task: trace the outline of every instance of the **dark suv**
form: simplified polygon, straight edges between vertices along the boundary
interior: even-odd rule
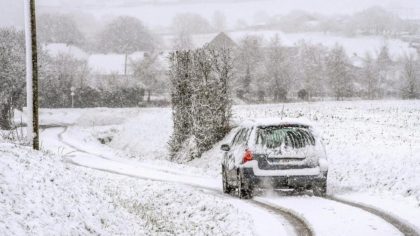
[[[225,193],[229,193],[236,189],[240,198],[251,198],[255,189],[290,189],[300,191],[312,189],[314,195],[323,197],[326,193],[326,185],[328,169],[328,164],[324,147],[312,126],[309,122],[298,120],[272,120],[266,120],[254,121],[245,123],[238,127],[235,135],[230,144],[224,144],[221,148],[224,152],[222,164],[223,190]]]

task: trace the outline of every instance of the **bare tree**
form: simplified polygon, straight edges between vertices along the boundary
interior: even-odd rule
[[[276,102],[283,101],[287,100],[287,95],[290,88],[291,87],[292,75],[293,72],[290,66],[290,58],[288,58],[285,48],[281,46],[280,38],[277,34],[271,40],[268,49],[267,53],[267,57],[265,61],[265,69],[269,79],[269,84],[273,94],[273,100]]]
[[[186,30],[184,31],[177,32],[173,39],[172,44],[173,44],[172,46],[175,51],[186,50],[190,50],[194,48],[194,44],[193,42],[192,35]]]
[[[351,96],[353,92],[353,84],[351,72],[349,68],[350,63],[348,58],[345,52],[343,47],[337,44],[329,53],[327,61],[326,69],[331,88],[337,100],[341,100],[347,96]]]
[[[141,21],[136,18],[132,17],[124,16],[120,16],[111,21],[103,30],[98,36],[98,47],[102,52],[123,53],[130,53],[138,51],[150,51],[154,49],[154,44],[153,37],[147,28],[143,24]]]
[[[56,108],[71,107],[71,87],[75,88],[77,95],[89,87],[88,78],[90,71],[86,60],[79,60],[68,54],[60,54],[53,57],[46,55],[42,55],[42,66],[40,72],[40,103],[43,107],[52,108]],[[78,106],[84,107],[83,100],[77,103]],[[85,101],[88,103],[91,101]]]
[[[100,51],[107,53],[118,53],[125,54],[125,74],[127,74],[128,58],[128,54],[138,51],[152,51],[155,47],[154,43],[154,39],[149,30],[145,27],[141,21],[136,18],[132,17],[125,16],[121,16],[116,18],[112,21],[101,31],[97,37],[97,46]]]
[[[402,73],[403,85],[402,90],[404,98],[413,99],[417,98],[419,94],[418,90],[418,83],[419,85],[418,76],[419,78],[418,72],[419,74],[417,62],[413,54],[409,54],[405,56],[403,63],[403,75]]]
[[[159,54],[151,52],[149,53],[145,53],[144,56],[141,60],[132,62],[132,66],[134,67],[134,76],[141,82],[146,86],[147,96],[147,102],[151,102],[151,95],[152,91],[162,90],[166,87],[166,83],[164,82],[165,74],[159,60]]]
[[[393,92],[389,90],[395,90],[396,86],[396,81],[393,77],[392,75],[395,70],[393,69],[393,65],[394,63],[391,58],[389,54],[389,49],[387,45],[386,44],[381,47],[377,57],[376,64],[379,80],[379,96],[384,98],[385,94],[388,94]]]
[[[85,37],[78,28],[74,20],[70,15],[54,14],[44,14],[39,16],[39,26],[38,28],[40,41],[47,43],[63,43],[75,45],[82,45],[85,41]]]
[[[379,97],[380,81],[380,79],[376,64],[374,60],[370,54],[366,53],[364,60],[363,75],[362,81],[365,85],[366,89],[366,95],[368,99],[374,99]]]
[[[251,85],[254,80],[258,77],[258,71],[262,64],[264,56],[262,49],[262,39],[258,37],[254,36],[245,36],[240,42],[238,50],[236,52],[235,61],[236,65],[235,65],[237,77],[236,85],[240,92],[239,97],[242,97],[243,95],[251,92]]]
[[[327,49],[320,45],[314,45],[301,41],[298,46],[297,62],[299,66],[299,70],[302,81],[301,86],[303,90],[307,92],[307,97],[309,100],[312,96],[319,95],[325,95],[325,83],[326,85],[325,76],[325,58]]]

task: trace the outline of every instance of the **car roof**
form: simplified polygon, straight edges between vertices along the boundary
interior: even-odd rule
[[[298,125],[302,126],[313,127],[313,125],[311,121],[305,118],[266,118],[262,119],[251,119],[244,121],[240,124],[240,126],[245,127],[251,127],[262,126],[260,127],[268,126],[272,126],[293,125]]]

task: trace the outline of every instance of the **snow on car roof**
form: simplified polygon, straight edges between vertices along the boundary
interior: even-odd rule
[[[312,127],[314,126],[312,122],[306,118],[266,118],[262,119],[252,119],[242,122],[240,126],[264,126],[283,125],[287,125],[285,124],[294,125],[302,125]]]

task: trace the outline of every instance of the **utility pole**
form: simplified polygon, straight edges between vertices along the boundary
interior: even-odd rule
[[[125,57],[124,68],[124,76],[128,75],[127,74],[127,69],[128,57],[128,53],[125,53]]]
[[[25,31],[26,53],[26,74],[27,96],[27,122],[28,130],[27,135],[28,139],[32,144],[34,150],[39,150],[39,124],[38,109],[39,105],[38,96],[38,76],[37,53],[36,26],[35,4],[35,0],[24,0],[25,20]]]

